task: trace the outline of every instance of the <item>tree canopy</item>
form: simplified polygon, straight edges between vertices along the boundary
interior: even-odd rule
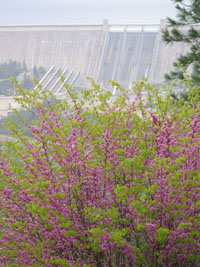
[[[175,69],[169,74],[166,74],[165,77],[168,80],[175,79],[182,80],[185,78],[184,74],[190,67],[192,70],[191,79],[194,84],[200,84],[200,0],[192,0],[188,1],[184,0],[172,0],[176,5],[177,15],[177,19],[167,18],[167,28],[163,30],[163,39],[167,44],[177,42],[183,42],[188,44],[188,51],[185,55],[181,55],[174,64]]]

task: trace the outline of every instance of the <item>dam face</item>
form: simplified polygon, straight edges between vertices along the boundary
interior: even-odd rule
[[[105,50],[104,56],[99,75],[99,80],[105,81],[110,79],[114,80],[119,81],[124,84],[128,81],[136,81],[140,80],[144,76],[148,77],[148,71],[152,60],[157,33],[153,32],[144,32],[142,28],[140,32],[127,32],[125,31],[120,33],[118,32],[109,32]]]
[[[48,69],[54,66],[68,69],[80,74],[84,77],[90,76],[100,83],[106,84],[108,80],[116,80],[124,86],[129,86],[130,82],[140,80],[143,76],[149,79],[150,82],[157,83],[162,82],[165,73],[170,71],[176,58],[187,50],[186,44],[165,45],[162,40],[161,31],[165,24],[163,21],[160,25],[109,25],[107,20],[102,25],[56,26],[0,26],[0,63],[8,62],[10,60],[15,60],[19,62],[25,62],[28,68],[32,68],[35,66],[42,66]]]
[[[75,27],[61,26],[51,26],[47,27],[39,26],[32,27],[26,26],[28,27],[0,27],[0,62],[6,62],[12,59],[21,62],[25,62],[28,68],[33,68],[35,64],[37,66],[44,66],[47,69],[54,65],[58,67],[66,67],[80,72],[85,76],[90,75],[96,79],[97,77],[98,70],[105,38],[104,33],[101,26],[93,27],[83,27],[79,26]]]

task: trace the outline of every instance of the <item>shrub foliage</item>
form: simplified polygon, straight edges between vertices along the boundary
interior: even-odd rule
[[[159,90],[142,81],[134,85],[134,95],[118,86],[119,96],[113,99],[110,92],[104,92],[92,80],[93,89],[82,91],[79,95],[67,86],[68,100],[58,101],[48,92],[42,90],[25,92],[19,87],[19,93],[23,95],[18,100],[24,109],[36,113],[38,120],[20,127],[9,121],[9,128],[13,133],[13,141],[8,141],[2,152],[1,156],[0,233],[0,259],[2,266],[115,266],[200,266],[200,126],[200,106],[195,97],[197,89],[190,89],[189,100],[184,106],[178,102],[174,105],[168,96],[161,97]],[[148,100],[143,101],[142,89],[148,90]]]

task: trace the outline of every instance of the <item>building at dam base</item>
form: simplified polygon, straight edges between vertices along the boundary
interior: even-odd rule
[[[76,74],[80,73],[82,77],[89,77],[94,78],[96,82],[106,84],[108,80],[113,80],[117,81],[123,86],[129,86],[132,81],[137,81],[144,77],[148,78],[151,83],[159,83],[163,81],[164,74],[173,68],[173,63],[180,54],[186,52],[188,48],[186,44],[182,43],[171,45],[165,45],[162,39],[161,32],[166,23],[162,20],[160,25],[110,25],[106,19],[102,25],[93,25],[29,26],[0,26],[0,63],[8,62],[10,60],[15,60],[19,62],[25,62],[28,68],[32,68],[35,66],[43,66],[48,70],[53,66],[71,71]]]

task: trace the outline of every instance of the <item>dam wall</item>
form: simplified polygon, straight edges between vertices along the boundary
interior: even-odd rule
[[[132,26],[121,28],[121,33],[119,28],[110,28],[106,45],[103,59],[98,79],[105,82],[110,79],[113,80],[118,81],[124,85],[132,81],[136,81],[140,80],[143,76],[148,77],[148,73],[151,65],[152,59],[154,52],[155,43],[158,33],[158,26],[151,27],[147,26],[138,26],[130,27]]]
[[[163,81],[164,74],[173,68],[173,63],[180,54],[187,51],[188,47],[184,44],[178,43],[172,46],[164,44],[162,40],[161,31],[165,25],[164,21],[159,25],[109,25],[106,19],[102,25],[80,25],[40,26],[0,26],[0,63],[8,62],[10,60],[14,60],[26,63],[27,67],[31,69],[35,66],[44,66],[47,70],[53,66],[57,67],[66,68],[80,74],[84,77],[90,76],[100,83],[106,84],[108,80],[114,80],[119,82],[125,86],[129,86],[131,82],[140,80],[143,76],[149,79],[150,82],[158,83]]]
[[[162,82],[165,73],[169,73],[173,68],[173,64],[176,60],[181,54],[185,54],[187,53],[189,49],[189,45],[188,44],[183,42],[179,42],[171,43],[167,45],[163,42],[162,37],[162,30],[166,28],[166,21],[162,19],[159,29],[154,48],[154,55],[152,59],[151,66],[149,73],[148,78],[151,82],[157,83],[158,82]],[[182,31],[187,30],[186,26],[185,28],[182,28]]]
[[[21,62],[25,62],[28,68],[32,68],[35,66],[42,66],[47,69],[51,67],[52,65],[64,67],[65,66],[70,69],[81,72],[85,76],[90,75],[96,79],[97,77],[98,70],[105,38],[104,29],[102,26],[76,26],[72,27],[68,26],[27,26],[19,27],[0,27],[0,61],[1,63],[9,61],[11,59]]]

